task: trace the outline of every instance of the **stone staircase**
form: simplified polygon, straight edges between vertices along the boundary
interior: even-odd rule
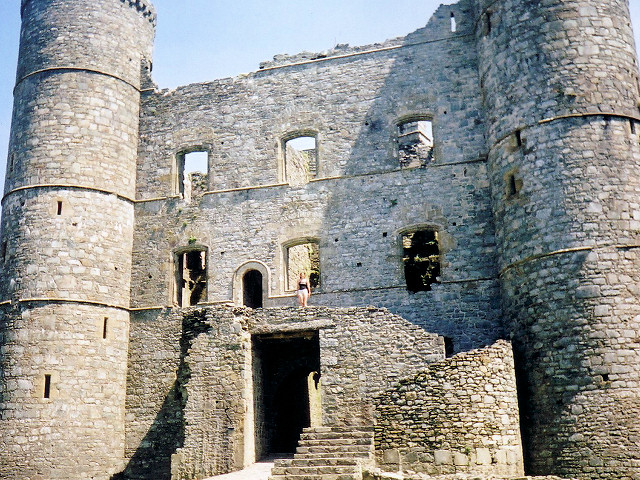
[[[362,480],[361,465],[373,461],[373,428],[361,427],[314,427],[303,430],[294,458],[276,460],[269,480]]]

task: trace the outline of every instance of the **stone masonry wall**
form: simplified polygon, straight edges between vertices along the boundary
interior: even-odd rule
[[[520,435],[517,392],[511,345],[505,341],[500,341],[494,345],[480,350],[461,353],[453,357],[430,365],[415,376],[400,380],[398,384],[384,392],[376,401],[375,446],[378,464],[384,469],[394,471],[424,472],[430,474],[472,473],[476,475],[522,475],[524,471]]]
[[[125,440],[125,401],[134,210],[135,180],[140,104],[141,64],[150,61],[154,31],[154,16],[142,1],[116,0],[23,0],[21,39],[2,214],[0,277],[0,301],[4,309],[0,327],[0,364],[5,380],[0,398],[0,477],[13,479],[106,480],[123,468]]]
[[[373,413],[372,400],[374,395],[427,364],[444,358],[444,345],[441,337],[431,334],[384,310],[375,308],[350,308],[336,309],[323,307],[250,309],[218,306],[214,307],[139,312],[132,322],[127,392],[127,457],[129,461],[124,478],[184,479],[199,478],[240,469],[255,460],[253,383],[261,380],[253,378],[251,336],[269,334],[285,335],[305,331],[319,331],[320,340],[322,423],[329,425],[371,425]]]
[[[144,94],[138,172],[132,303],[137,307],[163,306],[172,303],[173,251],[187,246],[190,238],[208,247],[208,303],[224,303],[243,296],[233,291],[234,272],[249,260],[264,263],[270,272],[266,306],[295,305],[295,299],[286,288],[285,245],[301,239],[319,239],[321,288],[313,292],[311,304],[333,306],[374,304],[386,308],[433,332],[450,337],[456,351],[489,344],[501,336],[500,315],[493,226],[484,148],[481,96],[478,84],[471,0],[441,8],[426,27],[392,43],[391,49],[369,51],[351,50],[310,63],[274,66],[243,76]],[[441,239],[442,265],[440,282],[429,292],[408,293],[403,274],[401,232],[422,227],[436,228]],[[436,158],[427,168],[401,169],[397,156],[397,122],[417,115],[433,119]],[[318,177],[303,185],[290,185],[284,181],[282,140],[296,133],[317,135]],[[209,190],[200,200],[187,203],[174,190],[177,154],[195,147],[209,150]],[[450,13],[454,11],[458,22],[458,32],[450,32]]]
[[[640,409],[638,329],[640,310],[640,294],[636,287],[640,218],[637,192],[640,188],[640,145],[638,141],[638,70],[627,0],[573,0],[534,2],[524,0],[482,1],[477,33],[480,73],[487,109],[488,153],[505,319],[512,334],[521,391],[525,463],[530,474],[552,474],[592,479],[637,478],[640,455],[637,415]]]
[[[72,310],[68,304],[34,301],[0,306],[0,437],[0,478],[9,480],[24,479],[56,479],[87,478],[106,479],[123,467],[125,407],[124,401],[129,313],[121,309],[97,307],[90,305],[75,305]],[[51,375],[49,398],[45,398],[45,375]]]

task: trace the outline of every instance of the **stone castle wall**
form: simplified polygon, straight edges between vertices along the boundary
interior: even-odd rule
[[[252,359],[252,337],[263,335],[296,336],[303,332],[319,333],[322,422],[327,425],[347,425],[370,424],[373,417],[373,397],[419,367],[444,358],[443,338],[431,334],[384,310],[370,307],[334,309],[321,307],[257,309],[222,307],[207,307],[139,313],[131,324],[127,404],[127,413],[132,420],[127,423],[127,460],[126,478],[170,478],[171,472],[179,478],[200,478],[239,469],[256,459],[254,391],[260,384]],[[370,368],[383,355],[394,360]]]
[[[440,7],[425,28],[382,44],[276,57],[252,74],[161,91],[153,87],[149,72],[156,14],[148,0],[22,0],[23,25],[0,239],[0,478],[105,479],[117,472],[127,478],[164,478],[223,473],[256,459],[255,445],[269,436],[252,399],[261,387],[253,340],[260,336],[312,335],[320,350],[322,423],[359,426],[374,419],[373,397],[382,389],[393,389],[379,419],[403,419],[406,429],[379,428],[378,447],[382,464],[433,472],[521,473],[514,382],[506,343],[446,360],[399,388],[393,384],[441,357],[443,344],[458,353],[513,337],[526,472],[598,479],[637,477],[640,399],[638,258],[640,230],[640,133],[638,63],[633,47],[627,0],[465,0]],[[423,228],[437,231],[441,272],[429,291],[409,292],[404,278],[402,235]],[[320,283],[307,310],[295,309],[295,294],[287,285],[287,246],[311,242],[319,247]],[[456,401],[442,403],[449,416],[464,416],[463,424],[483,413],[481,434],[443,421],[439,440],[425,437],[413,418],[400,414],[412,401],[433,424],[427,407],[457,381]],[[405,168],[398,158],[399,124],[416,120],[433,122],[434,158],[420,168]],[[192,248],[206,264],[207,284],[198,309],[177,309],[177,267]],[[285,141],[297,136],[316,137],[317,168],[308,175],[290,176]],[[243,309],[242,273],[254,265],[263,275],[264,310]],[[181,188],[180,158],[192,151],[208,152],[208,172]],[[483,384],[499,389],[505,414],[494,423],[496,411],[474,401]]]
[[[442,8],[427,27],[393,43],[395,48],[367,53],[348,50],[342,57],[262,70],[245,76],[149,94],[144,96],[137,198],[149,200],[137,203],[132,302],[137,308],[171,304],[172,252],[187,245],[190,238],[209,248],[208,303],[227,302],[236,297],[232,281],[235,271],[248,260],[265,263],[270,273],[266,306],[294,305],[295,299],[286,287],[285,245],[299,239],[315,239],[320,249],[321,288],[315,291],[310,302],[317,305],[380,305],[432,331],[452,338],[456,350],[489,344],[501,335],[489,190],[484,153],[484,134],[474,43],[471,1]],[[441,281],[429,292],[407,292],[402,263],[401,231],[426,226],[436,228],[442,239]],[[434,120],[435,161],[424,169],[400,169],[397,153],[397,122],[410,116],[425,116]],[[198,201],[185,202],[174,194],[176,155],[196,147],[209,151],[209,192]],[[283,175],[283,140],[297,132],[317,135],[318,175],[310,183],[292,186]],[[450,32],[450,11],[457,12],[458,32]]]
[[[401,380],[376,400],[375,446],[378,464],[386,471],[408,471],[434,475],[467,473],[477,475],[522,475],[524,471],[518,412],[518,400],[511,345],[507,342],[502,341],[483,349],[461,353],[453,357],[430,365],[412,377]]]

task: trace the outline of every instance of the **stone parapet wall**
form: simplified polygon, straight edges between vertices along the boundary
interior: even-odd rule
[[[431,17],[427,26],[417,31],[412,37],[411,43],[427,43],[458,36],[472,35],[474,27],[474,12],[471,2],[464,1],[453,5],[441,5]],[[304,52],[292,55],[282,54],[274,56],[273,60],[260,63],[260,69],[268,69],[281,67],[293,64],[326,60],[330,60],[341,57],[362,54],[400,47],[406,43],[404,37],[399,37],[379,43],[361,46],[351,46],[347,44],[338,44],[334,48],[320,52]],[[451,18],[452,14],[456,17],[456,32],[451,32]]]
[[[515,129],[533,125],[542,120],[564,115],[607,112],[638,117],[638,64],[635,53],[627,0],[568,0],[536,3],[520,0],[491,1],[482,0],[483,8],[477,24],[478,53],[480,58],[479,72],[486,99],[490,145],[512,133]],[[489,33],[487,21],[491,26]]]
[[[123,80],[135,87],[139,87],[142,60],[151,60],[155,30],[151,4],[146,0],[93,0],[89,1],[61,0],[30,0],[22,4],[23,29],[21,33],[20,60],[17,73],[18,83],[27,76],[48,69],[86,69]]]
[[[480,350],[461,353],[451,358],[430,365],[415,376],[404,379],[376,399],[375,446],[378,464],[383,470],[418,472],[431,474],[471,473],[477,475],[521,475],[524,471],[520,435],[517,393],[511,346],[507,341],[500,341],[494,345]]]

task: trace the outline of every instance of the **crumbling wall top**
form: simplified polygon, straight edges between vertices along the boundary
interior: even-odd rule
[[[120,2],[125,3],[134,8],[139,12],[146,18],[155,26],[157,21],[157,16],[155,8],[150,0],[119,0]],[[31,0],[21,0],[21,14],[23,13],[25,7]]]

